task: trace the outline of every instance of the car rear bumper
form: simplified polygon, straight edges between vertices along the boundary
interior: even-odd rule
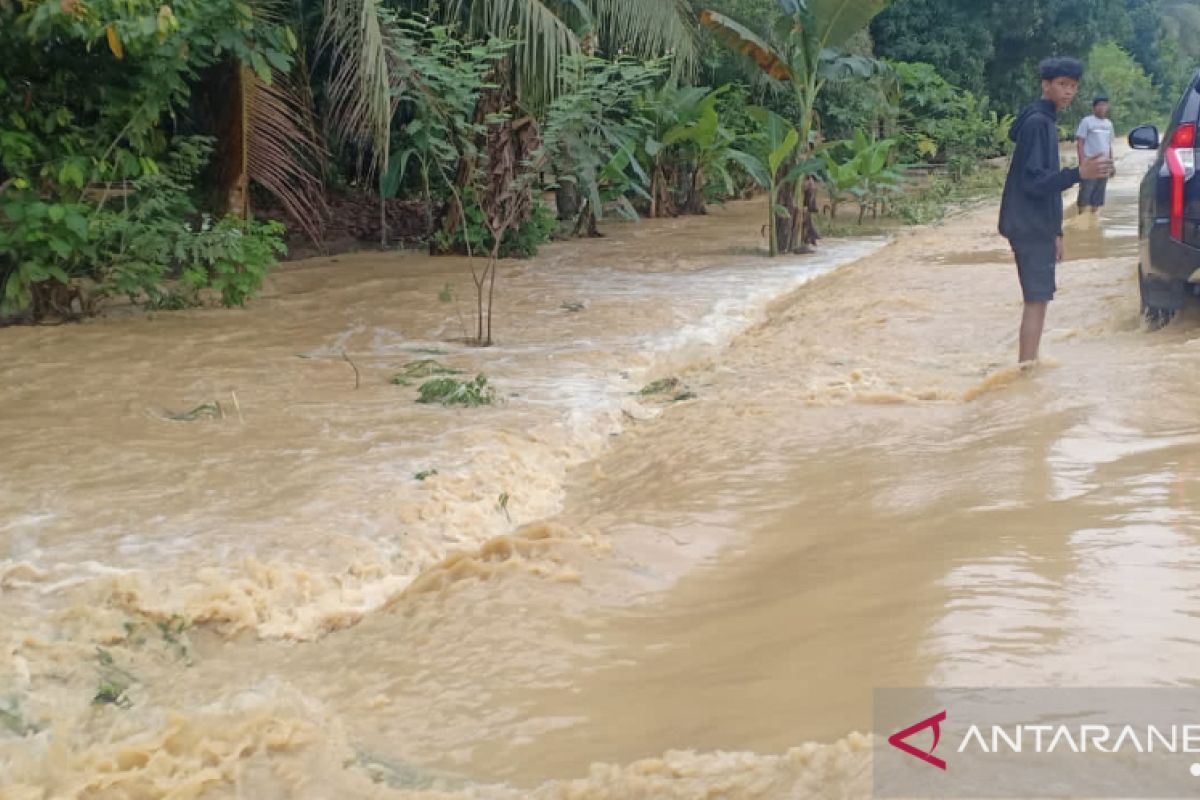
[[[1149,257],[1143,267],[1147,276],[1161,280],[1200,284],[1200,249],[1171,238],[1167,222],[1156,222],[1150,230],[1147,243]]]
[[[1200,295],[1200,250],[1171,238],[1168,223],[1164,221],[1154,223],[1146,239],[1142,269],[1143,280],[1142,287],[1144,302],[1157,309],[1177,311],[1183,307],[1189,297]]]

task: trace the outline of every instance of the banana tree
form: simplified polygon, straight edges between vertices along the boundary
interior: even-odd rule
[[[803,174],[811,174],[820,166],[813,160],[802,161],[794,166],[789,174],[781,178],[783,168],[794,155],[800,142],[800,134],[790,123],[777,113],[765,107],[755,106],[747,109],[748,113],[759,125],[759,131],[750,139],[748,151],[732,150],[729,154],[730,158],[741,164],[752,179],[768,192],[768,230],[770,253],[772,257],[777,256],[780,251],[778,220],[789,215],[788,209],[779,202],[781,186],[789,181],[798,181]]]
[[[817,98],[827,83],[856,76],[868,77],[881,68],[873,59],[846,54],[840,49],[888,5],[889,0],[779,0],[781,13],[771,28],[769,37],[765,38],[736,20],[714,11],[706,10],[699,15],[701,24],[715,33],[727,46],[749,58],[770,79],[790,85],[800,111],[796,126],[801,146],[799,155],[807,155],[811,146]],[[799,211],[792,210],[790,223],[783,232],[786,240],[782,249],[790,249],[802,222]],[[802,181],[795,181],[790,187],[793,209],[801,205]]]
[[[878,206],[884,195],[898,185],[902,174],[889,164],[897,143],[893,138],[874,142],[861,130],[857,130],[854,139],[823,148],[820,154],[825,163],[824,171],[826,187],[830,197],[831,218],[836,218],[840,204],[852,198],[859,203],[859,224],[863,222],[867,208],[875,208],[877,214]],[[839,152],[845,155],[841,158],[837,157]]]
[[[857,189],[863,186],[863,176],[860,170],[860,160],[856,157],[843,161],[836,158],[831,150],[824,150],[821,154],[824,164],[825,186],[829,196],[830,219],[836,219],[841,205],[851,199]]]
[[[717,105],[720,96],[728,90],[728,85],[711,91],[709,87],[680,87],[673,80],[657,90],[647,92],[639,102],[652,127],[639,148],[648,165],[651,176],[651,200],[649,216],[654,217],[675,216],[679,211],[675,194],[683,194],[687,212],[703,213],[703,197],[704,183],[709,170],[720,172],[722,156],[733,137],[721,128]],[[685,177],[688,185],[682,185]]]
[[[873,208],[873,215],[878,216],[879,207],[888,193],[896,190],[901,179],[901,172],[891,166],[892,156],[897,144],[897,140],[889,139],[872,142],[860,129],[856,134],[854,145],[862,183],[859,204],[859,224],[863,222],[867,208]]]

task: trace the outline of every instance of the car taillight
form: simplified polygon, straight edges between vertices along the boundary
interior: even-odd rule
[[[1171,179],[1171,214],[1170,218],[1172,238],[1182,241],[1185,200],[1185,184],[1194,176],[1196,169],[1196,159],[1195,152],[1197,128],[1195,124],[1190,123],[1179,126],[1168,145],[1165,158]]]

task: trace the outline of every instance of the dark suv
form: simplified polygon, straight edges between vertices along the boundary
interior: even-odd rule
[[[1198,73],[1177,105],[1164,139],[1155,126],[1142,126],[1132,131],[1129,137],[1130,147],[1142,150],[1159,150],[1158,157],[1141,184],[1139,219],[1139,284],[1143,313],[1153,324],[1165,324],[1192,297],[1200,296],[1200,180],[1193,180],[1196,174],[1198,137],[1197,127],[1200,123],[1200,73]]]

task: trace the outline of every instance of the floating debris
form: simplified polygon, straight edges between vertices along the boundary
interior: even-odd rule
[[[166,412],[166,417],[173,421],[190,422],[197,421],[201,419],[224,419],[225,415],[222,407],[219,402],[214,402],[201,405],[194,408],[189,411],[178,413]]]
[[[406,386],[412,385],[415,381],[437,376],[451,376],[464,374],[462,370],[451,368],[434,359],[424,359],[412,362],[405,365],[401,372],[393,376],[390,381],[393,385]]]
[[[679,379],[674,377],[670,377],[652,382],[642,389],[639,393],[641,397],[664,399],[670,402],[683,402],[689,400],[697,399],[698,395]]]
[[[463,380],[452,378],[438,378],[421,385],[417,402],[423,404],[440,404],[447,407],[455,406],[472,407],[490,405],[495,401],[496,393],[482,373],[472,380]]]

